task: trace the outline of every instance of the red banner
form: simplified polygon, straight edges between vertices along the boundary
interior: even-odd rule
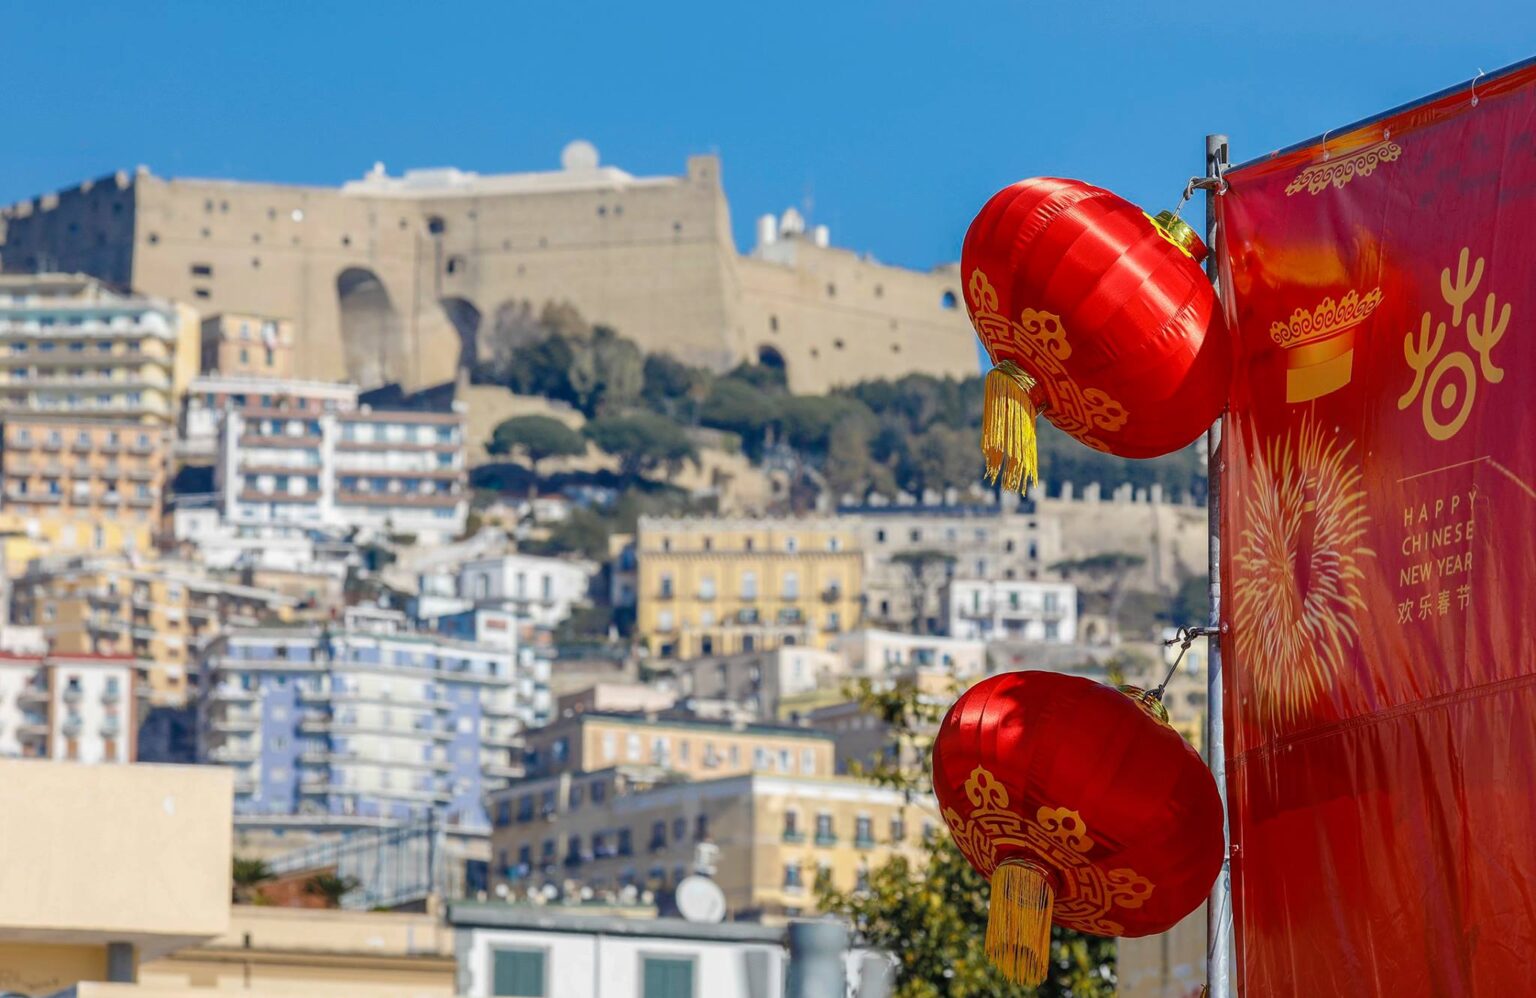
[[[1379,121],[1234,171],[1219,203],[1223,289],[1240,358],[1225,440],[1223,546],[1227,738],[1239,993],[1253,996],[1510,996],[1536,993],[1536,404],[1528,394],[1536,384],[1536,67],[1524,67]]]

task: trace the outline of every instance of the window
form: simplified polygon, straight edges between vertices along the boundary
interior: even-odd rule
[[[672,575],[668,573],[661,576],[660,583],[660,594],[661,598],[666,599],[672,598],[674,594],[674,587]]]
[[[874,841],[871,818],[867,816],[860,816],[856,817],[855,844],[862,847],[873,845]]]
[[[496,996],[511,996],[515,998],[545,998],[548,994],[546,986],[546,951],[526,949],[495,949],[493,953],[492,994]]]
[[[744,599],[757,599],[757,577],[755,572],[751,571],[744,571],[741,576],[741,597]]]
[[[694,998],[695,962],[691,957],[664,957],[642,956],[642,998]]]
[[[783,885],[785,889],[789,890],[800,889],[803,885],[801,867],[798,862],[785,864],[784,871],[784,880]]]
[[[715,598],[716,594],[716,589],[714,577],[707,576],[700,579],[699,594],[700,599],[710,600]]]
[[[890,821],[890,837],[893,844],[902,842],[905,838],[905,825],[903,817],[899,814],[892,817]]]
[[[795,553],[798,549],[798,539],[792,536],[786,538],[784,546],[787,553]]]
[[[826,812],[822,812],[817,815],[816,824],[816,844],[830,844],[836,841],[833,828],[833,818],[831,814]]]
[[[794,600],[799,598],[799,582],[797,573],[792,571],[784,573],[783,580],[783,598],[787,600]]]

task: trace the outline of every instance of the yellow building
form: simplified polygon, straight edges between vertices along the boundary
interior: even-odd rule
[[[153,552],[161,522],[171,440],[167,428],[125,420],[93,420],[36,413],[15,413],[3,417],[3,447],[0,451],[0,530],[10,535],[5,558],[17,570],[32,558],[51,554]]]
[[[235,991],[242,995],[334,995],[347,998],[450,998],[454,993],[455,966],[453,929],[436,914],[370,912],[236,905],[231,910],[228,930],[219,936],[140,966],[137,987],[123,992],[126,998],[152,998],[162,993],[193,996]],[[101,995],[116,995],[117,991],[103,989]]]
[[[797,645],[826,647],[832,637],[860,626],[863,565],[855,528],[840,520],[749,520],[641,518],[636,536],[637,635],[652,654],[664,658],[688,658]]]
[[[220,768],[147,765],[106,766],[77,763],[0,759],[0,842],[4,842],[4,861],[0,863],[0,991],[32,995],[55,994],[85,980],[132,982],[140,963],[226,933],[230,921],[232,774]]]
[[[493,795],[492,880],[518,894],[550,884],[588,888],[599,895],[618,894],[627,887],[665,891],[693,872],[708,872],[724,891],[731,918],[787,916],[815,911],[816,887],[824,882],[840,890],[853,890],[896,852],[914,850],[938,824],[930,809],[908,803],[900,792],[851,779],[756,772],[691,782],[662,768],[624,765],[587,773],[568,773],[525,781]]]
[[[708,778],[754,772],[820,777],[834,774],[833,742],[830,737],[799,727],[739,724],[676,718],[648,718],[644,716],[587,712],[560,719],[525,733],[524,767],[530,777],[589,772],[618,765],[653,765],[684,778]],[[518,806],[535,807],[532,797]]]
[[[50,411],[62,414],[170,423],[177,417],[181,396],[197,372],[200,352],[197,313],[189,307],[163,300],[116,292],[97,279],[79,274],[0,275],[0,413]]]
[[[210,374],[288,379],[292,377],[295,333],[289,320],[245,314],[221,313],[202,320],[201,327],[201,373]]]
[[[290,616],[298,600],[276,591],[235,584],[208,577],[189,564],[167,562],[135,564],[125,559],[75,559],[37,562],[12,583],[13,616],[18,623],[41,627],[54,654],[128,655],[135,659],[148,680],[153,703],[175,705],[184,704],[189,693],[188,674],[199,648],[229,627],[249,626]]]

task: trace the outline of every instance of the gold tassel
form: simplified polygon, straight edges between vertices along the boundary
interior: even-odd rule
[[[1054,893],[1046,876],[1035,866],[1019,860],[1009,860],[998,866],[992,877],[985,950],[990,961],[1011,981],[1026,986],[1037,986],[1045,980],[1048,967]]]
[[[1036,428],[1037,413],[1028,395],[1035,382],[1012,361],[1003,361],[992,369],[985,378],[981,445],[985,460],[987,480],[995,484],[1001,475],[1004,489],[1023,493],[1032,484],[1038,483],[1038,462]]]

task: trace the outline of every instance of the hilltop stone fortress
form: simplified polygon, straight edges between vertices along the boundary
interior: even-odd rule
[[[599,162],[595,148],[580,140],[565,147],[559,171],[482,175],[445,167],[389,176],[381,165],[338,189],[218,180],[161,178],[141,166],[0,210],[0,268],[6,272],[79,271],[140,291],[184,301],[205,314],[242,313],[288,318],[297,324],[296,375],[316,379],[347,379],[366,387],[394,381],[413,389],[449,382],[484,350],[484,340],[522,302],[570,301],[591,321],[609,325],[646,348],[722,369],[745,359],[783,365],[793,390],[812,393],[840,383],[919,372],[963,375],[976,371],[974,339],[964,312],[957,265],[926,273],[885,265],[830,244],[826,227],[809,227],[795,210],[759,220],[757,246],[747,255],[736,250],[717,156],[692,156],[682,176],[640,178]]]

